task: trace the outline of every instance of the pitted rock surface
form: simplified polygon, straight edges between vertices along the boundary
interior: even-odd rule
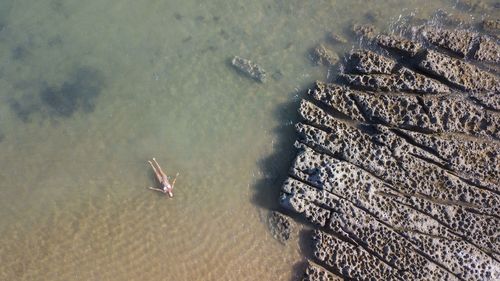
[[[485,31],[490,33],[494,35],[496,35],[500,34],[500,19],[495,19],[497,20],[485,20],[482,22],[482,26]]]
[[[435,94],[440,93],[446,93],[450,92],[448,87],[432,79],[420,74],[414,72],[406,68],[402,68],[395,73],[390,75],[378,74],[356,75],[348,74],[344,74],[341,76],[345,81],[346,84],[354,88],[372,91],[392,92],[396,91],[422,93],[431,93]]]
[[[231,63],[237,70],[251,78],[258,81],[262,83],[265,83],[267,79],[266,72],[262,67],[251,61],[237,56],[235,56],[231,61]]]
[[[433,27],[426,26],[421,29],[420,32],[423,37],[431,43],[456,53],[462,57],[464,57],[467,55],[473,41],[477,34],[464,30],[450,30]]]
[[[487,36],[481,36],[478,40],[478,44],[477,49],[472,56],[474,59],[482,61],[489,61],[499,63],[500,61],[500,45],[493,39]]]
[[[301,102],[299,109],[301,120],[295,125],[298,135],[295,145],[298,153],[281,188],[281,206],[302,215],[315,230],[311,237],[313,244],[311,256],[303,280],[337,280],[337,276],[349,280],[500,280],[500,99],[500,85],[498,73],[491,69],[498,68],[498,44],[495,38],[477,31],[445,29],[426,26],[416,29],[418,41],[392,35],[375,35],[374,29],[358,26],[355,31],[372,42],[373,50],[356,50],[346,55],[344,71],[334,83],[316,82]]]
[[[332,273],[320,266],[310,261],[308,261],[307,267],[305,271],[305,275],[304,276],[303,281],[341,281],[344,279]]]
[[[410,57],[414,56],[422,50],[424,49],[421,43],[410,40],[404,38],[391,35],[378,35],[376,38],[376,42],[381,46],[387,49],[394,50],[399,52]]]
[[[471,93],[470,96],[473,100],[478,102],[481,106],[492,109],[496,111],[500,111],[500,95],[497,94],[499,93],[493,92],[474,92],[476,93]]]
[[[303,101],[299,112],[304,119],[313,126],[298,124],[298,130],[302,141],[310,146],[317,147],[333,155],[337,156],[363,168],[394,185],[398,185],[403,193],[418,194],[431,197],[440,200],[465,204],[479,212],[488,212],[495,213],[500,210],[500,197],[491,196],[490,192],[476,187],[435,163],[417,155],[410,150],[404,150],[389,143],[385,144],[381,142],[377,132],[366,133],[361,129],[353,127],[334,118],[312,103]],[[308,130],[315,130],[321,138],[309,137]]]
[[[269,226],[272,234],[274,238],[283,243],[287,242],[291,237],[294,230],[294,223],[292,219],[276,211],[272,211],[269,215],[268,220]]]
[[[302,152],[298,156],[289,174],[301,181],[289,179],[295,182],[295,189],[290,189],[283,185],[283,191],[291,193],[308,193],[310,201],[333,209],[332,218],[342,205],[349,205],[349,208],[355,207],[372,215],[380,222],[391,227],[390,229],[401,229],[417,231],[424,231],[432,235],[440,236],[452,240],[457,240],[459,235],[467,239],[472,236],[486,253],[498,247],[495,242],[496,226],[499,222],[498,218],[479,216],[457,205],[441,205],[427,199],[416,196],[405,195],[389,184],[358,167],[349,163],[324,154],[318,153],[304,145]],[[419,248],[420,251],[432,251],[432,249]],[[489,233],[493,236],[480,236],[484,233]],[[416,209],[422,213],[414,213]],[[348,221],[347,217],[341,221]]]
[[[424,26],[418,30],[419,34],[429,42],[444,49],[448,50],[462,57],[469,57],[476,60],[491,62],[500,62],[500,46],[494,38],[486,35],[480,36],[475,32],[464,30],[450,30],[441,28]]]
[[[306,219],[319,226],[324,226],[328,220],[330,216],[330,211],[324,208],[318,206],[308,201],[306,197],[301,194],[297,194],[282,194],[280,201],[280,204],[285,208],[289,210],[294,211],[298,213],[302,213]]]
[[[338,268],[341,273],[348,278],[358,280],[409,280],[404,278],[411,276],[406,272],[400,273],[395,269],[384,263],[366,250],[361,246],[351,243],[347,243],[334,236],[328,234],[317,229],[314,234],[314,253],[315,257],[331,267]]]
[[[394,60],[370,51],[362,50],[353,51],[349,57],[347,64],[348,66],[347,71],[356,74],[366,74],[364,75],[353,75],[345,74],[341,76],[349,86],[373,91],[396,92],[400,91],[405,92],[430,93],[449,93],[451,89],[437,81],[424,76],[404,67],[398,66]]]
[[[365,24],[366,25],[355,24],[354,26],[353,24],[352,30],[357,36],[364,37],[371,39],[376,35],[376,30],[374,26],[373,25]]]
[[[378,55],[373,52],[366,50],[357,50],[350,53],[349,62],[353,67],[353,70],[365,74],[392,74],[395,66],[396,62],[391,59]]]
[[[342,87],[331,84],[324,83],[320,81],[316,81],[314,88],[308,90],[308,94],[331,108],[355,120],[364,121],[365,119],[362,112],[357,108],[353,95],[355,95],[357,91],[351,91],[347,88]]]
[[[451,134],[425,134],[401,129],[400,132],[408,136],[417,145],[424,147],[429,150],[434,154],[445,160],[445,165],[450,169],[476,183],[484,187],[490,187],[496,191],[500,192],[498,188],[500,185],[500,170],[496,167],[500,167],[500,144],[496,142],[491,142],[473,138],[461,137]]]
[[[497,112],[486,110],[472,101],[462,96],[451,95],[431,96],[422,96],[392,93],[375,93],[352,90],[333,84],[316,83],[316,87],[309,91],[309,95],[327,105],[355,120],[376,123],[410,129],[416,129],[439,133],[461,133],[476,136],[485,136],[499,139],[500,116]]]
[[[466,91],[493,91],[500,92],[500,81],[498,77],[493,74],[484,71],[473,65],[461,60],[450,57],[432,50],[428,50],[423,60],[420,61],[419,66],[420,69],[445,80],[446,81],[455,85]]]

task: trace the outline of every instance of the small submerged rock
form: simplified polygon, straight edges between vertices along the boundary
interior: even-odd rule
[[[282,74],[281,70],[278,70],[276,71],[271,75],[274,80],[278,81],[282,79],[283,77],[283,72]]]
[[[265,83],[267,78],[266,76],[266,72],[263,68],[249,60],[236,56],[232,59],[231,63],[235,68],[241,72],[249,77],[262,83]]]
[[[328,41],[333,44],[343,44],[347,43],[347,40],[343,37],[333,32],[329,32],[331,33],[328,33],[327,38]]]
[[[483,28],[487,30],[492,30],[499,31],[500,29],[500,20],[498,19],[494,20],[484,20],[482,23]]]
[[[485,20],[482,22],[482,26],[483,30],[497,37],[499,37],[500,35],[500,20],[498,19],[494,20]]]
[[[381,12],[379,11],[373,11],[373,10],[365,13],[365,15],[364,15],[366,19],[373,23],[378,22],[378,20],[382,18]]]
[[[321,65],[328,66],[336,64],[339,60],[339,58],[337,54],[322,44],[319,44],[318,46],[313,49],[311,53],[312,57],[312,59],[317,65]]]
[[[458,0],[457,3],[457,7],[464,10],[471,11],[484,10],[488,8],[486,3],[484,1],[480,0]]]
[[[273,237],[283,243],[287,242],[291,238],[294,227],[294,224],[291,218],[284,215],[276,211],[272,211],[268,218],[268,222],[269,228]]]
[[[376,30],[374,26],[372,25],[366,24],[368,25],[355,24],[352,28],[352,30],[357,36],[369,38],[369,39],[374,38],[376,34]]]

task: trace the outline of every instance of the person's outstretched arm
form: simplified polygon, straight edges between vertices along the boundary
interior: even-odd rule
[[[153,190],[158,191],[164,193],[165,193],[163,189],[153,188],[155,187],[149,187],[150,190]]]
[[[173,181],[172,182],[172,189],[173,189],[178,175],[180,174],[178,173],[177,173]]]

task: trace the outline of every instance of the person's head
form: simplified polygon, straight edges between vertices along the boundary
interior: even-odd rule
[[[173,194],[171,190],[168,190],[167,192],[170,198],[174,197],[173,196]]]

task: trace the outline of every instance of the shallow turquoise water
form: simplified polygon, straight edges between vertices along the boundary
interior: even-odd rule
[[[310,62],[306,52],[323,39],[329,30],[346,36],[345,30],[354,22],[371,22],[382,29],[401,15],[415,14],[426,18],[441,7],[458,14],[453,8],[455,1],[209,1],[66,1],[58,0],[14,1],[2,0],[0,4],[0,214],[0,280],[289,280],[296,277],[292,266],[302,261],[296,238],[286,247],[273,239],[267,231],[265,219],[268,209],[274,207],[281,179],[289,164],[297,99],[311,82],[334,74]],[[174,199],[169,200],[144,188],[156,184],[146,161],[155,156],[170,175],[180,171]],[[234,55],[250,58],[264,67],[270,75],[268,83],[259,84],[235,72],[227,62]],[[335,47],[339,55],[351,49],[352,43]]]

